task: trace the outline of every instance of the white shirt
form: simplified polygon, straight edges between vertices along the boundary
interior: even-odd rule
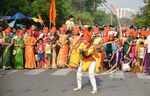
[[[74,22],[71,20],[67,20],[65,24],[67,25],[67,30],[72,30],[73,26],[74,26]]]

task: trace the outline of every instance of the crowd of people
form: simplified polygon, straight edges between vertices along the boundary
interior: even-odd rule
[[[145,27],[137,29],[133,26],[129,27],[122,27],[119,31],[108,25],[104,26],[102,31],[97,24],[91,27],[87,25],[80,26],[79,24],[74,24],[69,21],[65,24],[61,24],[63,25],[57,29],[54,25],[50,28],[44,26],[41,30],[35,26],[32,26],[28,28],[12,28],[8,27],[0,31],[0,52],[1,64],[4,69],[14,68],[17,69],[24,69],[47,68],[45,69],[54,68],[63,68],[68,67],[72,69],[76,69],[80,64],[81,62],[86,63],[82,65],[84,71],[87,71],[89,66],[89,61],[96,60],[96,72],[102,72],[108,70],[117,68],[120,70],[125,70],[128,63],[128,71],[137,72],[144,72],[149,73],[150,67],[150,29]]]

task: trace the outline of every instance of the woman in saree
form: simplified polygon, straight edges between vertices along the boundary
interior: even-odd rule
[[[80,32],[79,26],[74,26],[73,29],[72,34],[73,32],[73,34],[70,40],[70,48],[69,57],[70,55],[69,62],[69,66],[68,64],[69,68],[77,68],[79,64],[81,56],[80,58],[80,49],[79,51],[80,40],[81,36],[79,36],[79,30]]]
[[[51,50],[52,56],[51,60],[52,58],[51,63],[51,68],[55,68],[53,69],[57,68],[57,63],[56,65],[57,61],[56,63],[57,53],[57,49],[56,42],[58,39],[57,30],[55,26],[53,26],[50,31],[51,32],[49,38],[51,42],[51,45],[52,49]]]
[[[68,35],[66,33],[65,29],[62,27],[60,29],[59,39],[58,42],[57,42],[60,47],[57,59],[57,66],[60,68],[66,67],[64,66],[67,64],[68,56],[68,50],[69,52],[68,43],[68,39],[67,41]]]
[[[15,48],[15,55],[14,53],[15,57],[15,68],[18,69],[23,69],[24,60],[22,59],[24,59],[23,54],[24,42],[23,38],[23,34],[21,30],[20,30],[18,34],[17,38],[15,38],[15,43],[14,48],[15,46],[14,50]]]
[[[14,40],[12,40],[12,38],[10,34],[11,32],[11,30],[6,29],[6,31],[5,29],[3,33],[4,35],[4,44],[3,42],[4,47],[3,60],[3,68],[6,69],[12,68],[14,66],[13,62],[13,58],[14,59],[12,55],[13,51]]]
[[[31,32],[29,32],[27,37],[25,41],[25,68],[30,69],[36,68],[35,55],[34,51],[34,47],[36,43],[36,39],[35,38]]]

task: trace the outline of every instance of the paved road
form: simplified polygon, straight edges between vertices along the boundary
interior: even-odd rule
[[[67,69],[49,70],[45,70],[42,69],[38,70],[4,70],[0,70],[0,96],[91,96],[93,95],[91,93],[90,95],[91,87],[88,78],[86,75],[83,78],[84,82],[83,85],[84,87],[82,91],[76,92],[72,91],[72,89],[77,86],[76,85],[75,72],[71,72],[71,71]],[[142,74],[135,74],[131,73],[117,72],[117,73],[110,75],[101,76],[97,76],[98,89],[98,93],[94,95],[93,96],[150,96],[150,76],[146,76]]]

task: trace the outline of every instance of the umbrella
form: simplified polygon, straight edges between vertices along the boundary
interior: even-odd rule
[[[31,17],[27,16],[22,13],[19,12],[17,13],[13,16],[12,15],[11,19],[17,19],[15,20],[22,19],[31,19]]]
[[[11,16],[0,16],[1,19],[7,20],[11,19]]]

